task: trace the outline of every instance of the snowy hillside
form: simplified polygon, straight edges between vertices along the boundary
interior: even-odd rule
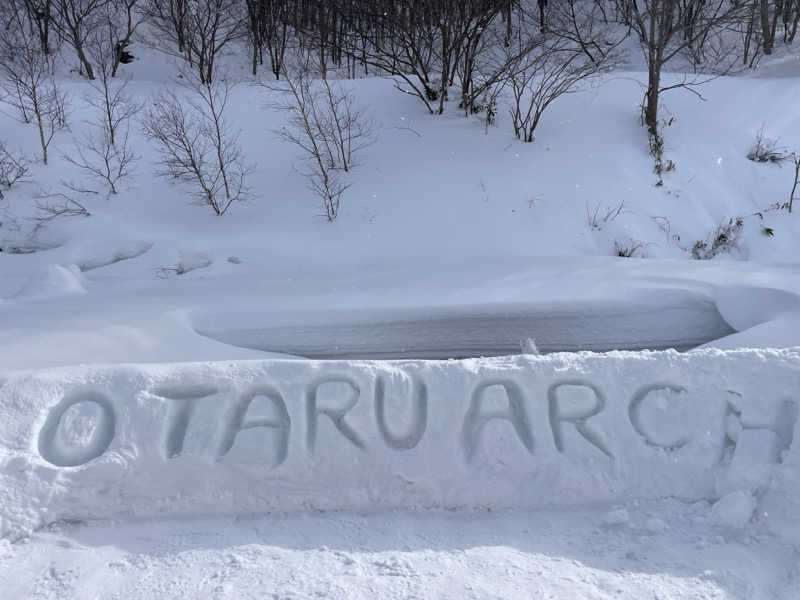
[[[678,166],[658,188],[637,113],[641,73],[615,73],[593,88],[561,99],[548,113],[534,143],[519,143],[502,120],[486,134],[479,120],[454,113],[431,118],[419,103],[397,92],[388,80],[368,79],[346,82],[379,125],[377,142],[369,150],[333,224],[320,216],[321,207],[296,169],[296,149],[275,137],[282,114],[263,107],[269,92],[244,84],[234,89],[231,112],[248,159],[257,167],[251,177],[252,196],[221,217],[193,202],[187,188],[154,176],[156,152],[137,132],[133,136],[140,159],[116,195],[86,193],[80,200],[92,216],[60,217],[33,232],[36,196],[85,176],[63,158],[73,143],[68,132],[57,133],[50,166],[33,166],[29,180],[6,192],[5,211],[15,219],[4,223],[3,310],[12,315],[0,346],[5,365],[16,368],[98,361],[187,360],[261,355],[217,346],[193,332],[252,328],[329,320],[331,310],[346,311],[339,320],[354,320],[353,310],[439,307],[464,310],[501,303],[532,305],[550,315],[554,303],[618,302],[626,306],[664,305],[663,287],[708,299],[733,284],[797,292],[793,262],[800,238],[798,219],[784,210],[769,210],[771,203],[784,201],[791,186],[791,167],[752,163],[745,157],[762,125],[787,142],[800,135],[800,114],[782,110],[800,90],[797,78],[723,78],[703,87],[706,103],[679,89],[666,98],[677,119],[666,131],[667,154]],[[639,331],[610,340],[566,339],[563,327],[552,333],[533,329],[502,340],[503,351],[525,337],[547,337],[548,350],[662,347]],[[712,239],[717,227],[742,216],[743,228],[736,247],[710,261],[693,261],[690,250],[695,241]],[[133,89],[143,102],[170,79],[145,80],[145,60],[135,63]],[[26,127],[0,116],[14,141],[33,154],[37,140]],[[81,81],[69,81],[75,130],[90,113],[81,102]],[[670,264],[614,257],[615,244],[636,249],[636,256],[677,260]],[[729,322],[737,331],[770,319],[770,303],[742,324]],[[292,353],[289,333],[277,347],[256,344],[256,348]],[[16,330],[27,318],[37,322],[22,341]],[[710,325],[708,340],[729,333],[725,325]],[[797,344],[793,332],[782,330],[779,345]],[[69,348],[58,339],[69,335]]]

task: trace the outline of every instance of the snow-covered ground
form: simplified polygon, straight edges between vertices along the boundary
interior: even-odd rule
[[[788,108],[800,90],[800,60],[781,62],[781,77],[728,77],[704,85],[705,102],[680,91],[665,93],[665,107],[677,117],[665,131],[667,157],[678,165],[657,188],[643,128],[638,123],[642,73],[613,73],[594,88],[562,98],[546,113],[533,144],[515,141],[504,113],[485,136],[483,124],[454,110],[434,118],[414,99],[397,92],[390,81],[371,78],[347,83],[378,124],[378,139],[361,160],[337,221],[328,223],[297,169],[297,153],[273,134],[284,116],[268,108],[265,89],[242,84],[231,99],[230,120],[240,129],[247,158],[256,168],[250,182],[254,197],[217,218],[207,207],[193,205],[186,189],[154,176],[155,150],[135,131],[133,145],[142,158],[117,195],[81,196],[92,217],[62,217],[30,237],[35,196],[83,176],[63,159],[73,143],[69,131],[56,134],[50,167],[34,166],[29,180],[6,193],[2,237],[0,358],[7,369],[89,362],[168,361],[265,356],[260,351],[319,354],[332,335],[342,336],[342,350],[333,354],[402,356],[425,314],[451,319],[510,311],[524,320],[457,336],[443,322],[444,347],[423,349],[422,355],[459,355],[502,354],[524,337],[541,338],[543,350],[684,347],[730,333],[712,306],[720,294],[743,307],[758,307],[739,323],[736,315],[722,315],[735,331],[759,325],[796,304],[796,260],[800,230],[796,216],[769,206],[789,199],[791,169],[750,162],[745,156],[761,127],[788,147],[800,136],[800,116]],[[696,241],[710,239],[716,227],[740,216],[744,223],[738,247],[712,261],[692,261],[689,250]],[[172,70],[157,71],[153,56],[134,64],[131,91],[144,101],[171,79]],[[85,81],[65,80],[72,97],[71,123],[76,136],[92,117],[83,100]],[[2,129],[13,145],[35,155],[35,132],[0,114]],[[373,348],[355,348],[347,336],[363,339],[370,322],[410,321],[403,336],[391,328],[376,332]],[[798,344],[797,327],[775,327],[781,345]],[[650,260],[616,259],[615,242]],[[379,348],[387,334],[396,338],[395,346]],[[314,328],[320,324],[338,324],[326,334]],[[553,314],[565,324],[546,325]]]
[[[733,531],[714,525],[708,504],[666,500],[600,508],[468,513],[423,512],[324,513],[226,519],[180,520],[92,524],[87,526],[61,525],[41,532],[15,547],[0,545],[3,588],[9,598],[108,598],[137,600],[155,598],[332,598],[336,599],[411,598],[516,598],[620,600],[796,599],[800,580],[797,549],[751,527],[744,531]]]
[[[0,477],[1,572],[15,597],[241,597],[371,596],[512,597],[537,593],[544,597],[791,598],[797,592],[800,537],[800,359],[796,350],[696,351],[685,353],[572,353],[458,361],[326,361],[288,360],[76,367],[9,374],[0,390]]]
[[[265,90],[244,83],[233,92],[230,115],[254,169],[251,198],[220,218],[190,201],[187,190],[154,176],[155,152],[137,130],[131,138],[141,158],[118,194],[81,197],[92,216],[57,219],[32,235],[35,196],[81,176],[63,158],[88,118],[85,81],[65,74],[61,80],[72,96],[71,131],[56,134],[48,167],[38,166],[0,202],[0,584],[2,598],[327,597],[790,599],[800,596],[800,433],[800,360],[795,349],[720,353],[718,349],[800,347],[800,220],[770,205],[788,200],[790,169],[746,160],[759,129],[800,151],[800,60],[789,56],[750,75],[716,79],[702,88],[706,102],[680,90],[665,94],[666,156],[678,165],[658,187],[639,118],[642,72],[609,73],[596,87],[560,99],[547,111],[532,144],[515,141],[503,110],[496,128],[452,109],[437,118],[382,78],[346,82],[378,124],[378,140],[363,157],[336,221],[328,224],[296,168],[297,153],[272,133],[284,117],[268,108]],[[261,362],[275,357],[428,359],[505,355],[533,347],[543,352],[707,347],[690,353],[532,356],[435,362]],[[173,79],[174,68],[162,57],[147,56],[129,67],[135,96],[144,101]],[[710,261],[692,260],[690,247],[738,216],[744,224],[736,247]],[[34,130],[0,113],[0,131],[8,146],[36,155]],[[404,455],[407,428],[419,423],[422,398],[427,401],[427,434]],[[276,473],[263,468],[265,430],[274,462],[287,432],[287,452]],[[383,376],[391,424],[384,432],[374,407]],[[255,414],[237,412],[237,400],[250,392],[269,401]],[[319,418],[323,452],[309,454],[309,414]],[[343,377],[310,413],[309,390]],[[580,393],[563,401],[548,394],[559,382]],[[615,245],[637,249],[638,258],[616,258]],[[413,395],[415,376],[426,382],[426,395]],[[481,442],[471,463],[469,430]],[[414,400],[411,421],[397,398]]]

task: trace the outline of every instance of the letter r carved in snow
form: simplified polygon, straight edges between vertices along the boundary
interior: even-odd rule
[[[342,376],[322,379],[310,384],[306,391],[307,443],[308,449],[313,452],[316,444],[318,429],[318,416],[323,415],[329,417],[335,428],[356,447],[364,449],[364,443],[358,434],[345,420],[345,416],[358,402],[360,395],[360,388],[356,382],[347,377]],[[340,408],[319,408],[318,403],[318,391],[321,386],[330,383],[337,383],[347,385],[351,390],[345,406]]]
[[[555,446],[560,453],[564,453],[564,445],[561,428],[563,423],[571,423],[582,437],[597,448],[607,456],[613,459],[613,455],[600,436],[587,425],[587,421],[592,417],[600,413],[605,408],[605,398],[600,388],[590,382],[576,379],[558,382],[551,385],[548,390],[549,419]],[[581,414],[568,416],[564,415],[559,404],[558,389],[565,386],[583,387],[589,389],[595,397],[595,402],[593,406]]]

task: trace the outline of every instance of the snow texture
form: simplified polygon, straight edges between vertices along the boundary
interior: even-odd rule
[[[741,490],[752,498],[772,495],[785,511],[798,511],[798,402],[800,398],[800,354],[796,351],[710,351],[549,355],[460,361],[326,362],[283,360],[160,365],[85,367],[8,375],[0,393],[0,505],[5,535],[15,536],[54,522],[105,518],[225,515],[316,509],[535,507],[671,497],[687,500],[719,500],[713,512],[723,524],[741,527],[755,508],[735,493]]]

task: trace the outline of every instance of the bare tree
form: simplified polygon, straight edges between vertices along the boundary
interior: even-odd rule
[[[94,93],[86,95],[86,100],[96,111],[99,118],[95,120],[105,131],[112,146],[116,145],[118,131],[127,125],[132,117],[142,109],[142,103],[134,100],[127,92],[131,80],[128,76],[118,79],[114,77],[118,62],[118,44],[113,34],[109,35],[109,30],[100,30],[88,42],[89,53],[97,66],[97,78],[89,83]]]
[[[0,100],[16,110],[21,121],[26,123],[35,122],[38,130],[43,162],[46,166],[48,159],[48,148],[56,131],[66,125],[65,108],[66,96],[58,87],[51,71],[50,59],[44,52],[38,40],[34,40],[24,34],[22,21],[16,20],[0,39],[0,89],[2,93]]]
[[[726,0],[683,0],[691,6],[683,8],[683,13],[692,12],[691,27],[681,27],[679,7],[681,0],[626,0],[632,20],[633,30],[636,34],[648,65],[648,81],[643,106],[643,121],[650,137],[651,151],[656,157],[658,171],[660,160],[660,153],[663,143],[659,130],[658,112],[660,95],[665,91],[678,88],[688,89],[709,80],[708,76],[690,80],[685,78],[680,82],[663,86],[662,81],[662,70],[665,64],[687,50],[696,54],[702,45],[706,44],[712,36],[720,31],[728,24],[737,20],[744,14],[746,5]],[[704,64],[704,69],[718,75],[730,71],[736,59],[733,48],[720,46]]]
[[[791,7],[793,3],[792,0],[779,0],[775,1],[767,0],[759,0],[759,12],[761,36],[763,47],[763,51],[765,55],[771,55],[773,52],[778,22],[779,18],[783,16],[783,10],[784,6]]]
[[[138,158],[132,149],[129,140],[129,128],[126,124],[123,130],[118,132],[116,143],[112,143],[107,127],[90,127],[80,138],[75,139],[74,148],[69,152],[62,155],[65,160],[83,171],[86,176],[102,181],[108,188],[109,194],[117,194],[119,181],[130,174],[131,168]]]
[[[240,0],[149,0],[146,10],[150,22],[156,30],[155,45],[166,53],[183,57],[195,68],[202,84],[210,80],[216,72],[216,60],[225,47],[245,34],[244,22],[245,12]]]
[[[611,66],[616,59],[616,55],[609,53],[602,55],[588,56],[583,46],[568,37],[547,32],[534,34],[532,41],[523,42],[528,51],[515,53],[519,56],[518,64],[510,69],[509,79],[513,100],[511,111],[512,122],[516,137],[526,142],[533,141],[535,131],[546,109],[561,96],[572,93]]]
[[[188,183],[196,188],[198,198],[218,215],[224,214],[234,202],[247,198],[246,178],[253,169],[246,166],[238,140],[239,133],[231,129],[225,117],[225,112],[233,84],[227,81],[207,78],[201,81],[190,73],[186,73],[183,97],[172,91],[165,92],[153,100],[151,107],[146,111],[143,124],[146,135],[156,142],[160,152],[161,175]]]
[[[104,11],[111,0],[56,0],[56,6],[58,13],[58,18],[55,22],[60,35],[74,48],[80,63],[82,72],[90,80],[94,79],[94,69],[86,50],[86,45],[89,37],[96,28],[100,27]]]
[[[138,10],[141,0],[111,0],[105,7],[102,26],[105,30],[105,38],[110,50],[110,57],[102,57],[111,64],[111,77],[116,77],[120,65],[131,61],[132,57],[128,49],[133,42],[133,38],[144,19],[144,14]],[[95,41],[102,33],[94,35]]]
[[[481,33],[480,37],[472,40],[465,50],[462,58],[459,63],[458,72],[461,89],[460,107],[465,111],[465,115],[487,111],[487,126],[493,117],[489,113],[496,108],[496,101],[509,82],[510,76],[519,65],[522,58],[532,49],[528,46],[520,43],[512,45],[506,29],[497,27]]]
[[[275,77],[279,78],[282,71],[285,53],[288,41],[289,27],[288,2],[284,0],[244,0],[247,8],[249,36],[252,49],[252,74],[256,76],[258,66],[264,64],[264,51],[267,50],[270,60],[270,67]]]
[[[277,131],[278,136],[300,148],[307,166],[303,173],[311,190],[322,200],[326,218],[330,221],[335,220],[338,214],[342,195],[351,185],[344,174],[350,172],[357,163],[361,152],[375,141],[375,127],[364,111],[356,106],[354,96],[350,93],[324,79],[314,82],[307,62],[290,71],[284,70],[284,83],[269,83],[263,84],[277,96],[277,100],[271,100],[268,105],[272,108],[289,113],[288,125]]]
[[[39,39],[42,51],[48,56],[54,51],[51,34],[54,27],[54,21],[56,17],[55,0],[22,0],[29,21]],[[13,2],[16,0],[7,0]]]
[[[365,17],[358,15],[359,21],[348,28],[357,39],[352,45],[361,45],[361,61],[394,78],[396,89],[420,99],[431,114],[437,114],[436,101],[440,98],[441,79],[437,80],[437,60],[438,32],[434,24],[431,1],[401,0],[393,3],[376,2],[363,8],[368,13]],[[350,20],[358,18],[354,14]],[[363,20],[366,26],[360,27]]]
[[[6,147],[4,143],[0,140],[0,199],[3,199],[3,190],[10,190],[13,185],[23,179],[27,173],[29,168],[28,162],[24,155],[11,153]]]
[[[51,222],[62,217],[74,217],[78,216],[87,217],[92,216],[88,209],[71,195],[64,192],[42,192],[36,197],[35,206],[40,215],[29,218],[35,223],[33,230],[34,234]]]
[[[188,58],[188,48],[186,43],[187,31],[187,18],[190,0],[144,0],[143,10],[148,24],[154,31],[152,38],[155,46],[168,53]]]

